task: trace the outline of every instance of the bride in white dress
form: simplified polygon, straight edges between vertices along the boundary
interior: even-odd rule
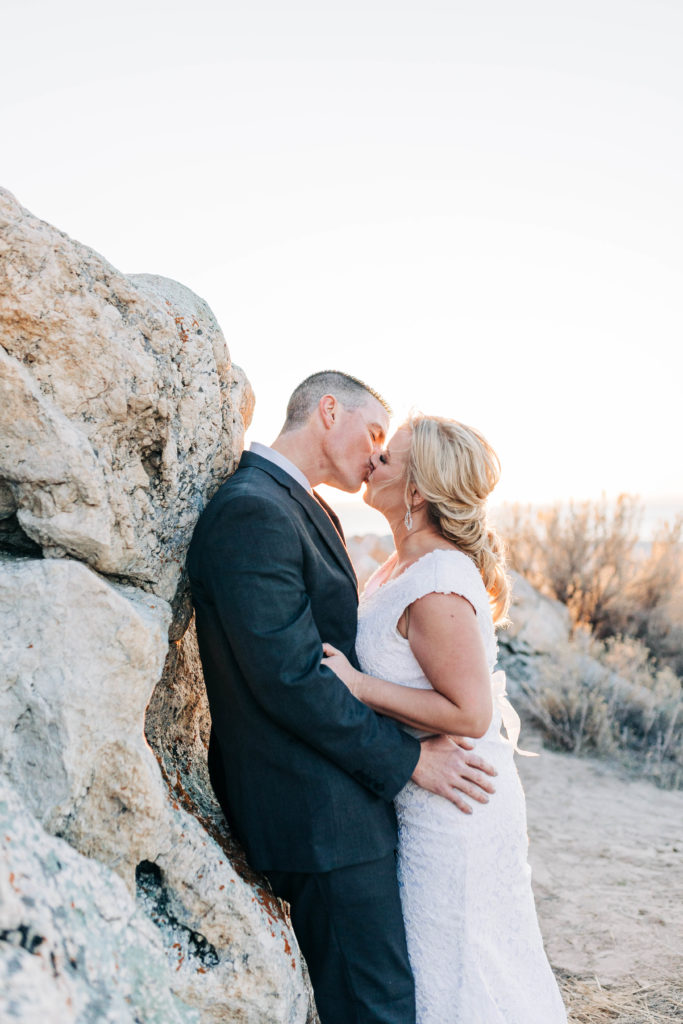
[[[365,501],[388,517],[397,550],[370,580],[360,601],[357,652],[363,672],[358,672],[333,648],[325,644],[326,662],[358,698],[376,710],[396,719],[420,737],[440,733],[472,738],[477,753],[496,768],[495,794],[472,807],[462,799],[456,805],[409,782],[395,800],[399,826],[398,874],[410,959],[416,983],[417,1024],[564,1024],[568,1018],[542,944],[530,882],[524,796],[513,758],[520,725],[504,694],[504,673],[494,671],[497,653],[494,621],[504,621],[510,597],[500,541],[486,521],[486,498],[500,475],[497,457],[479,433],[452,420],[420,416],[398,430],[379,459],[365,490]]]

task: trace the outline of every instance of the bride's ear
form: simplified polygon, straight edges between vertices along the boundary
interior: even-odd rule
[[[426,506],[426,500],[416,487],[412,487],[410,491],[410,508],[413,513],[421,510]]]

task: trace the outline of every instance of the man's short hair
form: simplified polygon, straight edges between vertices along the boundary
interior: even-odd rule
[[[358,378],[337,370],[325,370],[311,375],[298,385],[289,399],[283,433],[305,425],[321,398],[328,393],[334,395],[345,409],[355,409],[364,404],[370,396],[375,398],[391,417],[392,411],[385,399],[376,391]]]

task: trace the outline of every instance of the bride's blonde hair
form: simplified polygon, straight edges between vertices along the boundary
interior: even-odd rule
[[[427,503],[428,514],[443,536],[472,559],[480,572],[490,600],[494,622],[504,623],[509,609],[511,585],[505,569],[505,555],[503,541],[487,521],[486,498],[499,480],[500,463],[497,455],[482,435],[474,429],[452,419],[420,415],[412,416],[407,424],[412,434],[407,473],[406,498],[408,505],[411,486],[416,487]]]

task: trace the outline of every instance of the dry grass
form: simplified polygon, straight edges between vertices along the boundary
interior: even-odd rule
[[[535,510],[511,505],[501,515],[498,524],[508,544],[511,565],[543,593],[564,603],[570,612],[574,633],[571,644],[538,669],[538,680],[523,686],[526,710],[553,746],[564,750],[619,756],[628,766],[666,787],[679,788],[683,783],[683,519],[661,526],[649,547],[638,540],[643,509],[637,498],[623,494],[613,505],[604,500]]]
[[[555,749],[615,757],[636,774],[642,775],[667,788],[683,788],[683,691],[680,680],[668,667],[658,668],[644,645],[631,638],[611,638],[605,642],[597,641],[585,631],[579,631],[565,648],[558,648],[553,656],[540,662],[535,683],[521,683],[520,711],[539,727],[547,743]]]
[[[683,675],[683,518],[679,517],[673,524],[662,524],[648,548],[639,542],[639,528],[644,509],[637,498],[623,494],[613,505],[605,501],[553,506],[538,510],[516,505],[506,507],[498,516],[498,524],[508,546],[510,564],[542,592],[566,604],[575,625],[587,627],[600,639],[618,635],[636,637],[645,644],[660,665],[667,665],[679,675]]]
[[[596,978],[586,979],[562,972],[556,973],[568,1013],[569,1024],[672,1024],[683,1021],[683,984],[675,982],[662,982],[645,987],[637,985],[610,987],[601,986]]]

